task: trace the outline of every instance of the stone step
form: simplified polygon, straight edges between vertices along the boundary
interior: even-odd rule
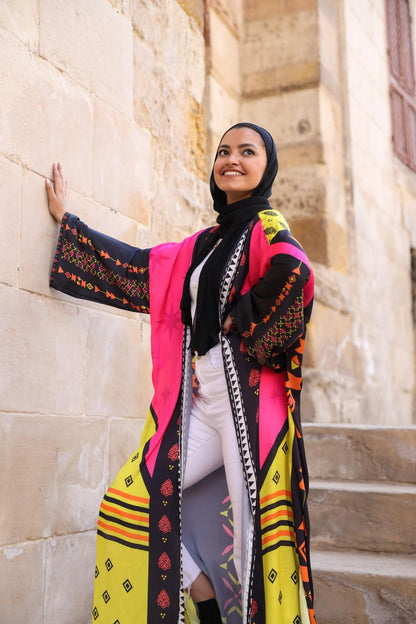
[[[416,483],[416,426],[402,427],[379,427],[368,425],[357,425],[305,423],[303,429],[309,469],[311,479],[330,479],[356,481],[386,481],[410,483]]]
[[[384,554],[340,553],[312,551],[311,560],[314,578],[316,616],[318,624],[416,624],[416,558],[398,555],[388,556]]]
[[[416,553],[416,484],[369,483],[314,480],[310,483],[309,506],[311,529],[311,541],[314,548],[320,550],[356,550],[413,554]]]

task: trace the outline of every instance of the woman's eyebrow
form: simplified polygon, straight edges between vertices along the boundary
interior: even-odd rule
[[[245,143],[237,146],[238,148],[251,147],[255,149],[257,149],[257,147],[253,144],[249,143]],[[230,145],[225,144],[221,144],[218,149],[225,148],[226,148],[230,149]]]

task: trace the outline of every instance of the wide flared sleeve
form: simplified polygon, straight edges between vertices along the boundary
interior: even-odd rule
[[[127,310],[146,313],[150,312],[149,285],[149,261],[150,249],[139,249],[91,229],[77,217],[69,213],[65,213],[60,229],[59,238],[50,278],[50,287],[75,297],[102,303]]]
[[[279,370],[285,369],[285,353],[305,332],[305,327],[310,315],[310,292],[305,293],[305,288],[311,278],[311,270],[305,254],[288,230],[277,223],[274,235],[267,231],[263,238],[267,240],[267,247],[262,251],[269,254],[268,268],[253,286],[237,299],[230,312],[234,327],[241,336],[243,344],[249,355],[256,359],[261,364]],[[252,241],[252,245],[259,246],[257,241]],[[261,261],[264,266],[264,257]],[[260,228],[265,224],[259,224]]]

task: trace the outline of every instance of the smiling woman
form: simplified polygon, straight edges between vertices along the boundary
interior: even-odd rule
[[[250,128],[243,126],[234,128],[225,134],[218,149],[213,171],[215,182],[220,189],[227,194],[227,204],[252,196],[252,192],[259,184],[265,171],[267,163],[267,155],[263,140],[259,134]]]
[[[61,227],[50,285],[64,293],[151,315],[154,396],[138,450],[128,460],[105,495],[100,508],[97,535],[97,560],[93,618],[95,623],[132,622],[176,624],[190,621],[208,624],[314,624],[313,595],[309,556],[309,532],[307,506],[308,477],[300,422],[301,369],[306,327],[312,309],[313,273],[303,249],[291,235],[285,218],[268,203],[278,166],[275,142],[266,130],[249,122],[232,126],[221,139],[210,178],[210,187],[218,224],[180,242],[158,245],[150,249],[137,249],[91,229],[66,210],[66,182],[61,165],[54,165],[54,184],[46,182],[50,211]]]

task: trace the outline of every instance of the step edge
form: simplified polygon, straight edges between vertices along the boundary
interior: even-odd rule
[[[309,483],[309,487],[311,491],[316,491],[320,490],[333,491],[356,492],[365,493],[373,493],[398,496],[405,495],[416,496],[416,483],[394,482],[389,481],[377,482],[372,481],[340,480],[316,479],[311,479]]]
[[[360,431],[369,431],[392,432],[396,431],[401,432],[407,432],[416,433],[416,425],[375,425],[369,424],[339,423],[318,423],[302,422],[302,429],[305,433],[306,429],[313,430],[323,429],[325,431],[333,430],[334,431],[344,430],[351,431],[355,430]]]
[[[344,574],[364,576],[380,576],[393,578],[416,579],[416,555],[403,555],[380,553],[344,552],[340,558],[340,552],[316,550],[311,550],[311,566],[313,572],[327,572],[333,574]]]

